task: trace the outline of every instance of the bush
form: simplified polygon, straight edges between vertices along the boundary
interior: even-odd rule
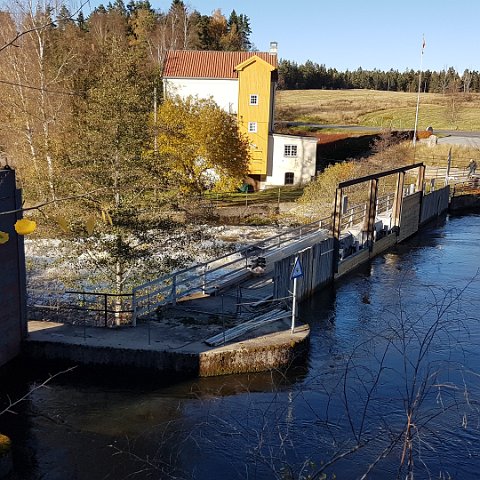
[[[10,453],[11,447],[11,441],[9,437],[5,435],[1,434],[0,435],[0,457],[1,457]]]

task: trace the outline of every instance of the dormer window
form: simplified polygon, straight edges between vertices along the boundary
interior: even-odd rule
[[[252,106],[254,106],[258,105],[258,95],[256,94],[250,94],[250,100],[249,104]]]

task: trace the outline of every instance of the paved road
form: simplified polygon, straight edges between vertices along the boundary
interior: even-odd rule
[[[456,133],[449,136],[445,137],[438,138],[438,144],[462,145],[467,147],[480,148],[480,132],[474,132],[478,135],[466,135],[462,132],[460,135]]]
[[[480,131],[441,130],[443,129],[434,130],[434,134],[442,136],[438,140],[438,144],[446,144],[470,146],[476,148],[480,148]],[[296,122],[280,121],[275,123],[285,126],[305,126],[320,129],[330,129],[343,130],[351,132],[366,133],[380,133],[386,130],[382,128],[370,126],[350,125],[330,125],[301,122]],[[410,131],[405,129],[404,129],[396,131]]]

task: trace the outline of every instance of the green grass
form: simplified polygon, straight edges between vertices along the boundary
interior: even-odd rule
[[[205,195],[206,198],[214,202],[216,202],[230,206],[251,204],[273,203],[277,202],[279,198],[279,189],[280,191],[280,202],[293,202],[303,194],[303,187],[281,187],[280,190],[277,186],[276,188],[270,188],[262,191],[247,193],[230,193],[216,194],[214,193]]]
[[[368,90],[287,90],[277,92],[276,120],[295,121],[328,124],[355,125],[365,125],[375,127],[398,129],[409,129],[414,127],[417,98],[417,93],[387,92]],[[420,94],[418,129],[425,129],[429,126],[439,129],[480,130],[480,94],[465,94],[460,92],[454,95],[432,94]]]

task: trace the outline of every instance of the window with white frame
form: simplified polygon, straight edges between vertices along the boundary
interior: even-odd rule
[[[258,94],[250,94],[250,105],[258,105]]]
[[[256,133],[257,131],[257,122],[249,122],[248,125],[248,132],[252,133]]]
[[[284,156],[287,157],[297,157],[297,145],[285,145],[284,148]]]
[[[285,172],[284,183],[286,185],[293,185],[294,183],[294,172]]]

